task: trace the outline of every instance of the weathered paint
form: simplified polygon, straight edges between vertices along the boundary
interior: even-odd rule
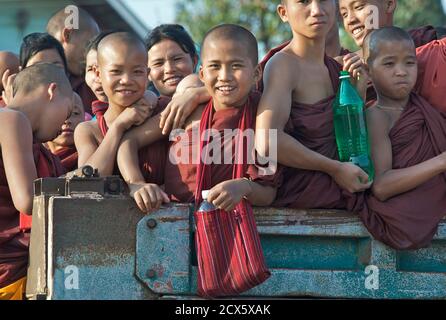
[[[68,195],[46,196],[48,205],[47,248],[48,265],[46,279],[41,279],[40,283],[48,283],[48,299],[151,299],[195,296],[196,290],[197,263],[194,253],[192,210],[187,204],[169,205],[147,216],[142,215],[129,197],[122,194],[111,195],[100,180],[78,180],[70,186]],[[446,295],[446,223],[442,221],[431,247],[419,250],[402,252],[394,250],[372,239],[356,215],[340,211],[254,208],[267,264],[273,274],[265,283],[243,294],[244,297],[300,297],[422,299],[431,298],[444,299]],[[65,283],[70,275],[65,272],[68,266],[76,266],[79,271],[79,289],[67,289]],[[379,269],[378,288],[370,286],[370,278],[365,269],[372,265]],[[39,217],[45,217],[41,213],[46,201],[38,200],[36,209]],[[34,274],[42,277],[42,272]],[[41,237],[45,230],[39,232]]]

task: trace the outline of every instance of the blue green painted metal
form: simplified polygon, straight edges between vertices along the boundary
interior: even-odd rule
[[[40,261],[40,268],[44,267],[48,271],[36,276],[41,283],[47,283],[46,288],[27,292],[29,297],[35,298],[37,294],[53,299],[157,299],[161,297],[195,296],[196,290],[197,263],[194,256],[192,208],[183,204],[167,206],[146,217],[138,211],[130,198],[124,194],[112,195],[102,192],[89,192],[89,184],[98,188],[99,182],[79,180],[68,194],[47,193],[36,197],[37,203],[47,203],[47,244],[47,261]],[[243,295],[255,297],[295,297],[378,298],[405,299],[431,298],[442,299],[446,298],[446,222],[441,224],[431,247],[415,251],[399,252],[373,240],[355,215],[341,211],[255,208],[256,218],[267,263],[273,275],[266,282]],[[66,286],[73,274],[66,271],[71,265],[78,269],[78,288],[74,289]],[[38,274],[36,264],[31,263],[30,274]]]

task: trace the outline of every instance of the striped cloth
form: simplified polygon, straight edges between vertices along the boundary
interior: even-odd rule
[[[250,203],[243,199],[231,213],[219,209],[209,212],[196,211],[194,215],[196,226],[195,242],[198,265],[198,294],[206,298],[225,296],[235,296],[260,284],[270,277],[270,273],[266,266],[253,212]],[[201,191],[211,188],[211,170],[210,165],[205,165],[201,162],[198,167],[197,173],[196,208],[201,201]],[[248,128],[252,128],[253,124],[250,104],[250,100],[244,107],[243,113],[238,127],[242,132]],[[201,120],[200,133],[209,128],[212,122],[213,104],[211,100],[204,110]],[[234,164],[233,178],[244,178],[247,166],[245,160],[242,164]],[[204,141],[200,142],[200,153],[204,148]],[[238,155],[246,156],[246,152],[239,152]],[[244,148],[243,143],[238,143],[239,148]]]

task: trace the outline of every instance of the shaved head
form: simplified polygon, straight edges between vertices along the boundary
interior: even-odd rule
[[[57,39],[64,28],[70,28],[66,23],[71,21],[72,11],[65,12],[65,8],[56,12],[49,20],[46,28],[48,33]],[[97,23],[93,17],[85,10],[81,8],[78,8],[79,12],[79,29],[76,31],[82,32],[88,30],[95,29],[99,30]]]
[[[48,86],[52,83],[55,83],[63,96],[71,96],[73,92],[69,81],[63,68],[49,63],[38,63],[25,68],[17,74],[13,84],[13,95],[20,94],[28,95],[39,87],[42,86]]]
[[[0,51],[0,80],[3,75],[5,71],[9,69],[11,73],[11,74],[18,73],[19,71],[19,60],[18,56],[11,52],[7,51]],[[0,82],[0,92],[4,90],[1,80]]]
[[[126,48],[130,48],[134,51],[138,51],[145,52],[146,57],[147,55],[147,52],[144,41],[141,38],[134,34],[130,32],[115,32],[106,36],[99,42],[97,51],[98,53],[98,64],[99,66],[104,57],[104,52],[110,49],[118,48],[123,46]],[[147,63],[147,57],[146,58]]]
[[[55,13],[49,20],[47,26],[47,32],[59,41],[64,49],[69,73],[75,76],[83,76],[85,70],[84,61],[84,51],[89,41],[97,35],[100,31],[98,25],[92,16],[85,10],[81,8],[78,8],[78,28],[74,28],[72,25],[73,21],[73,12],[68,9],[66,13],[64,8]]]
[[[384,42],[390,42],[394,43],[399,42],[405,42],[409,43],[415,53],[415,45],[413,40],[411,36],[404,30],[400,28],[396,27],[386,27],[375,30],[365,37],[364,42],[364,57],[366,60],[367,64],[371,64],[375,60],[379,53],[379,46]]]
[[[206,50],[206,46],[211,42],[220,41],[233,41],[238,43],[245,47],[247,51],[248,56],[254,66],[258,65],[258,48],[257,41],[255,37],[250,31],[243,27],[238,25],[232,24],[223,24],[213,28],[207,32],[205,36],[202,44],[201,53],[203,57]]]

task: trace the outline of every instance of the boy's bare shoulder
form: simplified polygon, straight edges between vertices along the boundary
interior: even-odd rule
[[[387,132],[390,128],[390,124],[391,120],[388,115],[385,111],[375,106],[373,106],[366,109],[366,113],[367,121],[372,127],[371,129],[377,128],[382,129],[386,129]]]
[[[10,140],[18,141],[19,143],[28,139],[32,139],[32,127],[30,122],[26,115],[19,111],[14,110],[6,108],[0,110],[0,145],[4,143],[5,141]]]
[[[0,126],[3,130],[0,131],[0,136],[2,132],[5,133],[7,132],[6,128],[10,128],[16,126],[24,126],[31,127],[31,125],[28,118],[22,112],[11,109],[6,108],[2,108],[1,110],[0,108]]]
[[[75,131],[76,131],[78,135],[94,137],[97,140],[102,140],[102,135],[100,129],[96,120],[88,120],[90,121],[86,121],[82,122],[77,126]]]

